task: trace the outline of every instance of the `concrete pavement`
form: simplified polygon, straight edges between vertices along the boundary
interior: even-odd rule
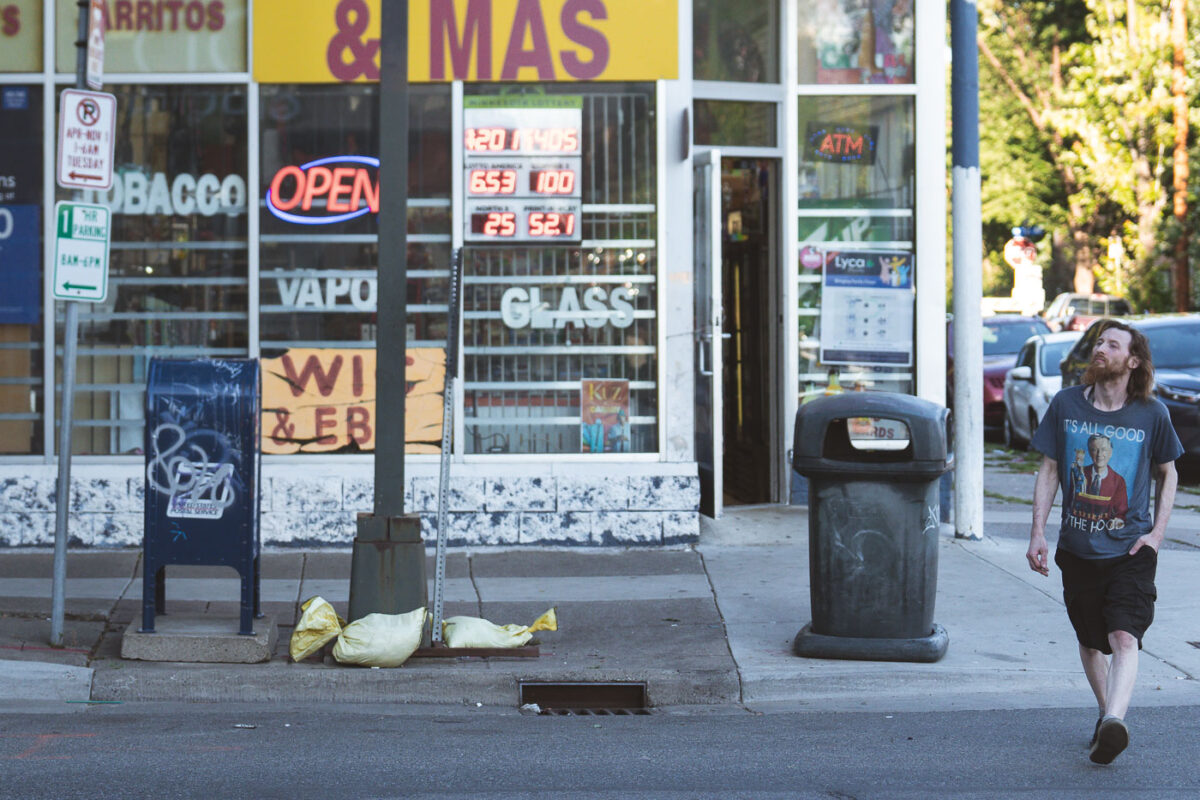
[[[132,701],[147,700],[440,703],[516,706],[520,681],[646,681],[653,706],[741,705],[754,709],[774,708],[923,710],[1093,706],[1062,603],[1057,573],[1046,579],[1028,570],[1024,558],[1031,474],[989,463],[984,541],[958,541],[945,525],[940,540],[936,621],[950,633],[949,653],[936,664],[920,664],[803,659],[791,654],[791,642],[810,615],[806,509],[775,506],[731,509],[718,521],[704,520],[698,546],[674,549],[477,549],[450,553],[445,612],[527,624],[550,606],[559,608],[560,631],[541,633],[538,659],[412,659],[401,668],[386,670],[343,667],[313,659],[296,665],[287,658],[287,642],[301,601],[318,593],[346,613],[350,551],[279,550],[263,553],[263,609],[280,619],[279,643],[270,662],[259,664],[189,664],[130,661],[119,658],[121,631],[141,618],[140,552],[72,550],[68,558],[67,648],[48,649],[50,551],[0,551],[0,701]],[[1173,518],[1159,566],[1157,618],[1145,641],[1135,704],[1200,704],[1200,597],[1192,589],[1200,569],[1200,519],[1184,495]],[[226,618],[236,632],[238,585],[231,570],[168,568],[167,609]]]

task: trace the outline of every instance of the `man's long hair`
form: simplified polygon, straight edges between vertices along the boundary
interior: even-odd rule
[[[1104,319],[1095,324],[1098,326],[1095,342],[1106,330],[1115,329],[1129,333],[1131,338],[1129,350],[1129,354],[1138,360],[1138,366],[1130,371],[1129,381],[1127,390],[1130,400],[1145,401],[1151,399],[1154,382],[1154,368],[1148,339],[1143,333],[1127,324],[1114,319]]]

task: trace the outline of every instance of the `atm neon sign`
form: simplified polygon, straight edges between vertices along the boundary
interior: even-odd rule
[[[292,223],[310,225],[330,224],[346,221],[369,214],[377,214],[379,210],[378,157],[344,155],[318,159],[299,166],[286,166],[277,171],[265,196],[267,210],[281,220]]]

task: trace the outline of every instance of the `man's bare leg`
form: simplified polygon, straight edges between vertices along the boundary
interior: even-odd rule
[[[1079,644],[1079,650],[1080,656],[1086,676],[1098,702],[1100,716],[1106,715],[1108,706],[1107,697],[1109,674],[1109,661],[1103,652]]]
[[[1108,636],[1113,655],[1108,671],[1105,689],[1107,704],[1103,717],[1097,729],[1095,739],[1088,754],[1092,761],[1099,764],[1110,764],[1129,744],[1129,731],[1123,719],[1128,710],[1137,673],[1138,654],[1137,639],[1126,631],[1112,631]]]
[[[1123,719],[1128,711],[1138,670],[1138,643],[1136,638],[1127,632],[1118,630],[1109,633],[1109,641],[1113,654],[1111,664],[1108,670],[1106,690],[1107,704],[1104,710],[1105,714]]]

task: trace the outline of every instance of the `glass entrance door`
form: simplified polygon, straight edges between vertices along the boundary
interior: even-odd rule
[[[777,208],[779,161],[770,159],[725,157],[721,164],[721,272],[724,329],[723,354],[723,445],[724,504],[765,504],[779,500],[776,459],[779,443],[777,371],[779,345],[778,264]]]
[[[721,163],[719,151],[710,150],[696,154],[694,164],[695,363],[695,446],[701,489],[700,512],[712,518],[720,517],[723,501],[723,449],[722,358],[723,324],[721,246]]]

